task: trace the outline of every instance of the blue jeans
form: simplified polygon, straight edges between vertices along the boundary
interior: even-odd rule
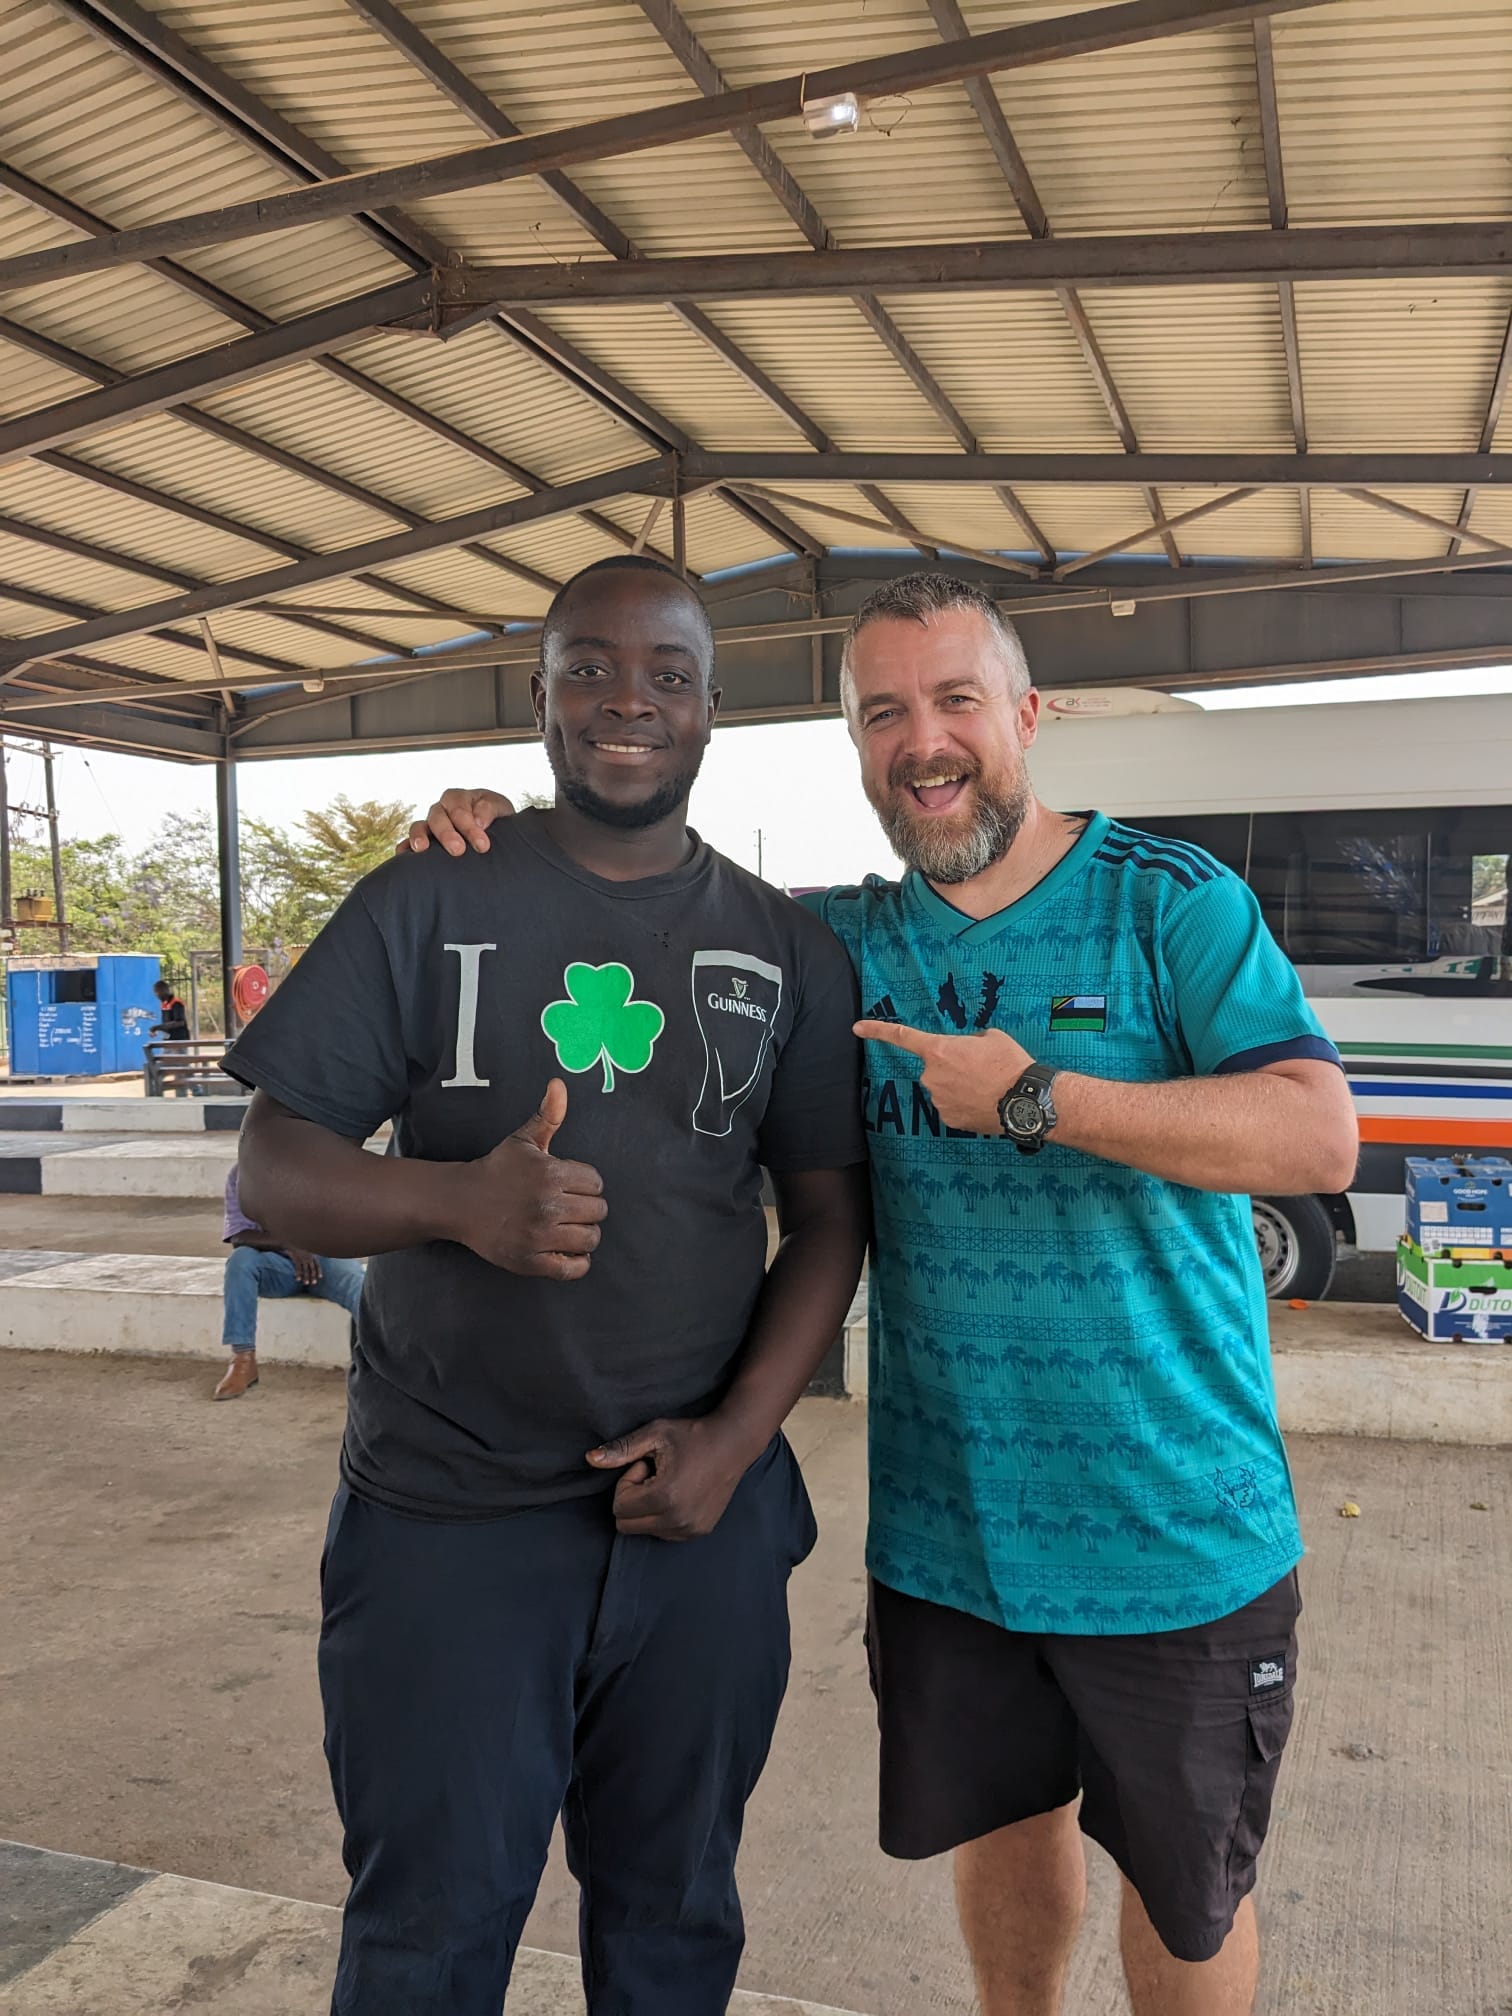
[[[236,1246],[227,1257],[224,1281],[223,1343],[229,1351],[255,1350],[258,1299],[308,1294],[340,1305],[355,1319],[362,1292],[364,1269],[358,1260],[319,1256],[320,1280],[313,1289],[302,1288],[291,1260],[283,1253]]]

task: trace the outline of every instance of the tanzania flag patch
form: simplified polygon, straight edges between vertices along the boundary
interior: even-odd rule
[[[1071,997],[1053,997],[1050,1006],[1050,1033],[1088,1032],[1105,1034],[1107,1014],[1106,996],[1083,995]]]

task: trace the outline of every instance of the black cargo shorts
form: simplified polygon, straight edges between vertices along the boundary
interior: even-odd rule
[[[1281,1757],[1292,1722],[1300,1596],[1294,1571],[1253,1602],[1210,1623],[1143,1635],[1022,1634],[871,1582],[867,1642],[881,1733],[880,1840],[885,1853],[904,1859],[928,1857],[1082,1798],[1080,1828],[1108,1852],[1136,1891],[1160,1939],[1175,1958],[1198,1963],[1217,1954],[1255,1880]]]

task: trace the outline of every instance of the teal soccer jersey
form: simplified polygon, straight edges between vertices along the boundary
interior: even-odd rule
[[[1053,1143],[1027,1157],[1007,1141],[943,1128],[908,1052],[870,1042],[865,1097],[876,1228],[871,1280],[869,1569],[886,1586],[1020,1630],[1079,1633],[1148,1632],[1208,1622],[1249,1602],[1284,1576],[1302,1552],[1291,1481],[1275,1415],[1264,1294],[1246,1198],[1192,1190]],[[827,892],[821,910],[857,965],[864,1014],[946,1034],[1004,1028],[1043,1063],[1117,1081],[1159,1082],[1308,1056],[1337,1062],[1245,884],[1204,853],[1091,815],[1072,849],[1045,879],[1006,910],[978,922],[956,910],[918,875]]]

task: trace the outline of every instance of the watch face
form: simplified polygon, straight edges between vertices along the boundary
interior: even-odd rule
[[[1017,1134],[1036,1134],[1044,1130],[1045,1117],[1039,1102],[1031,1096],[1021,1094],[1011,1099],[1006,1106],[1006,1124],[1010,1132]]]

